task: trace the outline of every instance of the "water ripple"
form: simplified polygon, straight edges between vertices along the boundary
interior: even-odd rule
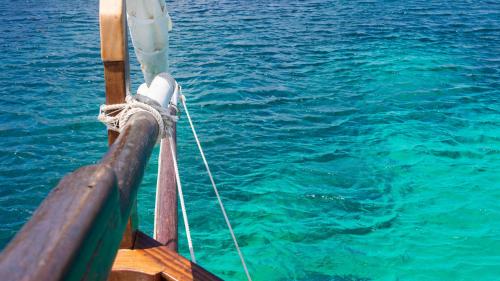
[[[458,280],[497,280],[500,244],[497,222],[500,218],[495,198],[500,198],[498,169],[500,158],[500,90],[500,4],[496,1],[417,1],[401,3],[390,1],[249,1],[225,0],[213,2],[201,1],[167,1],[175,24],[171,39],[171,71],[183,85],[204,146],[254,280]],[[0,142],[0,180],[0,245],[4,246],[63,175],[80,166],[97,162],[106,148],[106,133],[95,117],[104,95],[103,75],[99,52],[98,1],[31,0],[0,3],[0,89]],[[198,260],[202,265],[230,281],[244,278],[222,218],[206,177],[184,117],[179,124],[179,159]],[[152,231],[156,161],[156,148],[138,196],[141,226],[147,233]],[[131,84],[136,89],[143,77],[132,55]],[[181,251],[186,255],[186,245],[181,241]]]

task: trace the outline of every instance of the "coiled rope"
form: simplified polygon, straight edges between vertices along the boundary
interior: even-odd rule
[[[226,223],[229,230],[236,249],[240,258],[243,267],[247,278],[250,281],[252,280],[246,265],[246,263],[243,255],[238,244],[237,240],[226,212],[220,196],[214,180],[207,161],[195,129],[191,118],[186,104],[186,100],[185,96],[181,92],[180,99],[184,108],[187,117],[194,137],[196,142],[202,158],[209,177],[216,196],[223,215]]]

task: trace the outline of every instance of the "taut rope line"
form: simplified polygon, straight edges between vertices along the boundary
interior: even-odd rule
[[[190,230],[187,214],[185,206],[183,193],[178,168],[177,161],[175,155],[174,143],[173,140],[171,132],[168,137],[169,138],[170,148],[172,155],[173,162],[175,173],[180,202],[183,218],[188,244],[192,262],[196,263],[196,261],[193,247],[192,242]]]
[[[234,244],[239,256],[247,278],[250,281],[252,280],[246,265],[244,257],[241,251],[236,238],[223,204],[217,188],[204,153],[196,132],[193,123],[186,105],[185,97],[181,92],[180,98],[187,116],[192,132],[198,147],[206,169],[208,174],[216,196],[223,215],[228,228],[232,237]]]

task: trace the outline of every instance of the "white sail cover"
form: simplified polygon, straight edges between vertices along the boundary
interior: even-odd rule
[[[156,75],[163,72],[168,72],[168,46],[169,36],[168,32],[172,29],[171,19],[168,13],[164,0],[126,0],[127,20],[134,49],[142,70],[146,84],[149,86]]]

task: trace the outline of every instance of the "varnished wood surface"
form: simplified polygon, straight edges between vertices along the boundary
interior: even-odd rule
[[[143,281],[172,280],[191,280],[203,281],[222,280],[201,267],[193,263],[144,234],[138,231],[136,241],[136,248],[132,250],[128,249],[121,249],[118,253],[112,268],[109,281],[135,281],[139,280]]]
[[[173,164],[173,159],[177,157],[176,155],[172,155],[170,147],[170,142],[168,138],[162,140],[160,155],[160,169],[158,175],[158,185],[156,197],[155,229],[154,238],[162,244],[166,246],[171,250],[177,252],[178,246],[178,212],[177,189],[175,170]],[[173,133],[174,149],[176,148],[176,128],[174,123]],[[176,114],[175,110],[171,108],[171,113]]]
[[[106,104],[112,104],[123,103],[126,97],[128,86],[128,63],[121,61],[115,62],[104,62],[104,72],[105,84],[106,100]],[[115,141],[119,134],[114,131],[108,130],[108,145],[111,145]]]
[[[128,56],[127,41],[122,39],[127,38],[127,33],[125,5],[125,1],[121,0],[99,0],[99,7],[100,36],[101,42],[101,57],[104,63],[105,62],[126,61]]]
[[[106,93],[106,104],[110,104],[123,103],[129,89],[129,68],[128,45],[125,5],[125,0],[100,0],[99,5],[100,38],[101,42],[101,56],[104,66],[104,73]],[[133,244],[133,237],[138,225],[138,218],[135,206],[131,213],[131,217],[127,225],[121,245],[122,248],[131,248]],[[108,144],[111,145],[117,139],[118,133],[114,131],[108,131]]]
[[[84,167],[65,177],[61,181],[43,202],[31,219],[20,231],[0,256],[0,280],[62,280],[71,276],[78,275],[89,281],[109,269],[117,248],[119,241],[112,237],[120,237],[122,231],[119,226],[121,217],[119,210],[115,206],[119,205],[119,193],[115,176],[112,168],[97,165]]]
[[[151,114],[142,112],[133,115],[119,137],[99,164],[81,168],[63,179],[42,203],[28,223],[19,232],[0,255],[0,280],[106,280],[135,201],[144,170],[158,135],[159,129],[156,120]]]

